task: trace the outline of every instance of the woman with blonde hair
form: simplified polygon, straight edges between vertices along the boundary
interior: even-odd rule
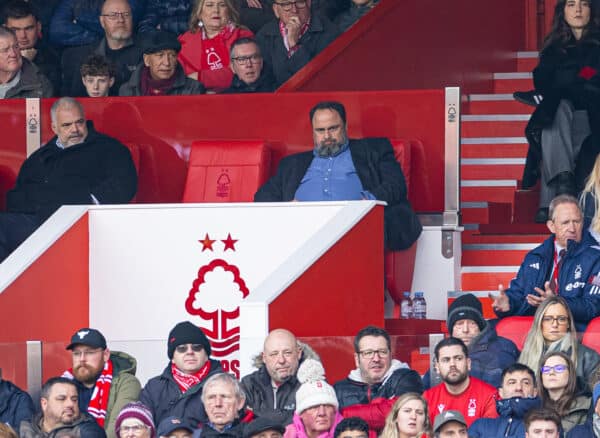
[[[587,179],[583,190],[580,197],[580,203],[584,216],[584,230],[588,229],[594,238],[598,241],[600,241],[600,215],[595,214],[600,212],[600,153],[596,158],[592,170]]]
[[[254,36],[251,31],[239,25],[239,11],[234,0],[196,0],[192,9],[189,25],[189,30],[179,37],[182,48],[177,57],[187,75],[203,83],[209,92],[222,92],[230,86],[233,78],[233,73],[230,67],[230,50],[233,43],[240,38]],[[255,62],[252,57],[249,62]]]
[[[555,352],[563,352],[571,359],[576,370],[577,386],[579,390],[590,389],[588,381],[600,363],[600,355],[595,351],[581,344],[578,340],[573,316],[565,299],[559,296],[552,296],[545,300],[538,306],[531,329],[528,334],[518,361],[534,370],[538,369],[541,357],[545,354]]]
[[[423,397],[416,393],[405,393],[396,400],[386,419],[384,429],[378,438],[427,438],[431,436],[431,427],[430,423],[427,403]]]
[[[581,394],[577,389],[577,377],[575,373],[575,367],[569,356],[562,352],[552,352],[543,356],[537,371],[537,378],[538,392],[544,408],[551,409],[558,413],[561,418],[562,427],[564,432],[567,432],[575,426],[581,424],[585,423],[591,403],[590,396]]]

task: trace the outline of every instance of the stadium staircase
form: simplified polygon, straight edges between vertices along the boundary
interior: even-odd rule
[[[533,108],[515,101],[511,94],[517,90],[529,90],[533,88],[531,72],[537,63],[537,52],[517,52],[514,72],[499,72],[494,74],[493,94],[469,94],[463,106],[461,133],[461,206],[463,223],[465,228],[462,238],[462,262],[461,279],[462,291],[480,292],[479,296],[486,296],[489,291],[497,290],[499,283],[507,286],[515,274],[525,254],[540,243],[547,235],[545,224],[536,224],[532,221],[537,208],[539,187],[532,191],[519,190],[527,149],[527,142],[524,136],[524,130]],[[491,317],[491,309],[487,305],[486,314]]]

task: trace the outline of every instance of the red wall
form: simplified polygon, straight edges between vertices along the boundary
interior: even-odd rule
[[[185,180],[187,159],[192,141],[199,139],[264,139],[273,147],[273,169],[282,156],[313,148],[308,112],[316,102],[326,99],[340,100],[347,106],[350,137],[384,136],[394,138],[415,138],[423,141],[423,149],[411,151],[411,201],[417,210],[423,212],[439,212],[443,210],[444,158],[444,90],[420,90],[415,91],[312,93],[284,93],[280,94],[118,98],[82,99],[88,118],[94,121],[96,128],[125,142],[140,143],[140,187],[136,202],[177,202],[181,200]],[[0,146],[0,168],[4,162],[15,174],[25,155],[24,100],[0,100],[0,129],[3,134],[3,142]],[[42,104],[42,122],[43,142],[51,138],[49,111],[53,99],[43,99]]]
[[[468,93],[490,91],[492,82],[492,73],[500,71],[514,71],[516,64],[513,52],[526,49],[526,3],[522,0],[457,0],[451,1],[429,0],[381,0],[380,4],[359,22],[322,52],[311,63],[282,86],[278,91],[367,90],[377,90],[437,88],[448,86],[460,86]]]

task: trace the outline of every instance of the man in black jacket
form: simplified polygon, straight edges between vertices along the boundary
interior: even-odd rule
[[[265,340],[263,349],[260,359],[260,369],[242,378],[241,384],[246,396],[247,405],[254,412],[257,417],[266,417],[286,425],[291,423],[296,405],[295,396],[300,384],[296,376],[300,362],[309,357],[316,358],[316,354],[306,345],[300,345],[292,333],[284,329],[276,329],[271,331]]]
[[[92,54],[104,56],[117,67],[115,81],[110,90],[110,95],[118,95],[119,87],[128,80],[142,58],[142,50],[133,42],[133,22],[131,8],[127,0],[107,0],[103,3],[100,18],[100,24],[104,30],[105,36],[100,42],[88,45],[66,49],[63,53],[61,63],[63,77],[62,78],[61,96],[88,96],[81,80],[80,68],[82,63]]]
[[[271,92],[275,90],[275,85],[272,76],[268,70],[264,68],[263,58],[257,43],[253,38],[240,38],[233,43],[230,50],[230,58],[231,62],[230,67],[234,74],[231,85],[224,93],[244,93]]]
[[[219,361],[209,359],[211,352],[211,346],[208,339],[201,329],[189,322],[185,321],[177,324],[170,332],[168,338],[168,351],[169,363],[162,374],[149,380],[140,394],[140,401],[149,408],[152,413],[155,424],[159,424],[162,420],[170,416],[175,416],[191,426],[198,427],[207,421],[206,413],[202,401],[202,390],[205,383],[210,376],[223,372]]]
[[[358,416],[368,422],[371,429],[376,430],[381,430],[394,398],[408,392],[422,393],[423,388],[420,376],[406,364],[392,358],[390,335],[382,328],[371,326],[367,326],[359,331],[354,340],[355,358],[356,369],[352,370],[346,379],[337,382],[334,386],[340,409],[345,417]]]
[[[357,140],[347,138],[346,110],[341,103],[325,101],[319,103],[312,108],[309,115],[312,125],[314,145],[314,150],[288,156],[281,160],[276,174],[255,193],[254,201],[261,202],[358,200],[378,200],[387,202],[384,212],[385,244],[390,250],[400,250],[409,248],[419,237],[422,227],[407,198],[407,188],[400,166],[396,160],[389,140],[382,138],[373,138]]]
[[[263,27],[257,35],[258,41],[266,64],[273,71],[277,86],[281,85],[304,66],[338,36],[339,30],[325,18],[316,14],[311,14],[311,5],[310,0],[276,0],[273,4],[273,10],[277,19],[270,22]]]
[[[52,129],[56,136],[25,160],[19,172],[15,186],[7,195],[7,213],[0,214],[0,261],[5,258],[62,205],[95,204],[117,204],[130,202],[137,190],[137,175],[129,150],[117,140],[95,131],[91,122],[86,122],[83,108],[80,103],[71,98],[63,98],[56,101],[51,108]]]

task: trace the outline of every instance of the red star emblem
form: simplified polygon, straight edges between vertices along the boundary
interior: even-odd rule
[[[228,250],[229,249],[235,251],[235,243],[239,240],[235,239],[232,239],[230,233],[228,233],[227,239],[223,240],[221,240],[224,244],[224,251]]]
[[[209,237],[208,233],[206,233],[205,237],[203,240],[199,240],[199,244],[200,242],[203,246],[202,251],[203,252],[208,249],[212,251],[213,251],[212,244],[217,240],[211,240]]]

